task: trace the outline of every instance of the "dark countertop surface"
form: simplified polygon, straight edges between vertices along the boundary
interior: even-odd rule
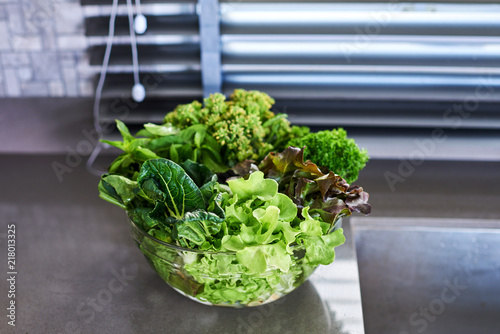
[[[175,292],[154,273],[132,241],[124,211],[98,198],[97,187],[98,178],[88,173],[84,166],[85,158],[69,167],[64,155],[0,155],[0,177],[2,188],[0,195],[0,267],[2,272],[0,303],[2,309],[1,333],[221,333],[365,333],[357,266],[349,220],[344,221],[347,243],[338,248],[336,261],[332,265],[319,268],[303,286],[277,302],[255,308],[235,309],[205,306],[192,301]],[[384,175],[389,171],[397,173],[400,161],[374,161],[368,165],[358,181],[370,194],[374,218],[394,217],[471,218],[496,221],[500,220],[500,163],[425,162],[391,190]],[[7,324],[7,235],[7,227],[14,223],[16,230],[16,328]],[[53,167],[59,164],[68,167],[59,179]],[[355,220],[364,220],[360,215]]]
[[[149,266],[131,239],[125,212],[98,198],[97,187],[98,178],[86,172],[83,164],[63,175],[62,182],[58,180],[52,167],[54,161],[65,163],[64,156],[15,156],[1,156],[2,191],[0,197],[0,243],[2,248],[0,262],[5,277],[7,271],[6,238],[8,225],[16,224],[16,328],[9,326],[6,320],[7,293],[1,293],[0,300],[3,311],[0,327],[1,333],[177,333],[363,333],[361,306],[355,259],[350,241],[339,249],[337,262],[330,266],[318,269],[311,279],[294,292],[276,302],[259,307],[239,309],[206,306],[190,300],[170,288]],[[2,278],[1,291],[6,291],[6,280]]]

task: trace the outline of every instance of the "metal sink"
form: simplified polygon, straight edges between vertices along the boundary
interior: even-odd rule
[[[476,220],[393,218],[364,218],[352,220],[361,291],[364,325],[367,334],[382,334],[445,333],[461,334],[500,333],[500,220]]]

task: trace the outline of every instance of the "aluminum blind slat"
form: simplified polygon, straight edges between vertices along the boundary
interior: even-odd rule
[[[183,44],[166,45],[144,44],[138,45],[138,52],[141,56],[141,62],[140,66],[173,64],[178,65],[195,65],[200,63],[199,58],[200,48],[198,43],[185,43]],[[111,51],[110,66],[121,65],[130,65],[132,61],[131,49],[129,45],[115,45]],[[89,61],[90,65],[97,66],[101,64],[104,54],[105,48],[102,44],[89,49],[91,56]]]
[[[320,125],[322,118],[325,123],[368,128],[384,127],[419,128],[430,128],[442,126],[445,107],[434,117],[422,110],[407,107],[405,103],[424,107],[428,103],[458,105],[472,101],[476,104],[475,119],[463,119],[463,129],[500,129],[499,109],[491,106],[500,103],[500,2],[445,1],[413,2],[349,1],[338,2],[324,1],[309,3],[290,1],[255,2],[251,1],[221,1],[221,30],[223,89],[226,94],[239,87],[264,90],[274,97],[281,106],[294,106],[291,118],[303,124]],[[340,101],[348,101],[354,105],[346,114],[333,106]],[[392,103],[391,113],[370,113],[370,106],[376,108]],[[325,105],[332,105],[329,112]],[[299,106],[298,100],[305,102]]]
[[[241,87],[264,90],[276,98],[290,98],[299,97],[305,99],[322,99],[385,100],[459,101],[467,96],[478,101],[500,102],[500,76],[449,75],[433,74],[399,74],[348,73],[336,74],[285,73],[280,74],[235,72],[225,75],[225,87],[229,91],[234,88]]]
[[[369,44],[355,44],[353,38],[333,38],[315,41],[312,36],[308,39],[302,36],[292,39],[268,38],[264,39],[250,40],[244,38],[238,39],[231,35],[231,39],[223,39],[222,55],[224,64],[306,64],[310,65],[321,64],[354,65],[401,65],[442,66],[493,67],[500,65],[500,37],[490,37],[483,39],[453,37],[448,39],[435,39],[409,38],[405,40],[400,38],[374,37]]]

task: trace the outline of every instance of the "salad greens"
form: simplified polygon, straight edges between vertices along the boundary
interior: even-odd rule
[[[289,140],[309,133],[309,129],[305,127],[290,126],[285,114],[276,115],[270,111],[275,101],[265,93],[257,91],[248,91],[241,89],[236,89],[227,101],[223,94],[217,93],[212,95],[204,100],[204,106],[198,101],[183,105],[179,105],[174,111],[166,115],[164,123],[171,124],[181,129],[187,128],[194,125],[204,125],[207,130],[207,134],[214,138],[220,145],[220,153],[223,161],[227,166],[231,167],[238,163],[247,159],[260,160],[269,152],[275,150],[282,151]]]
[[[291,245],[305,245],[307,255],[309,249],[317,249],[324,248],[324,243],[328,240],[332,252],[328,252],[309,258],[309,263],[313,265],[333,262],[334,256],[333,248],[345,242],[341,228],[323,238],[323,234],[330,230],[330,224],[314,219],[307,214],[308,207],[304,208],[305,220],[300,219],[297,215],[297,207],[289,197],[278,192],[278,183],[271,179],[265,179],[262,171],[251,173],[247,180],[240,178],[228,182],[232,195],[224,194],[227,199],[226,208],[226,218],[225,222],[228,232],[222,239],[222,249],[236,251],[238,260],[253,272],[263,272],[268,266],[280,268],[284,272],[288,272],[291,262]]]
[[[175,288],[201,301],[216,304],[244,304],[261,303],[292,290],[303,282],[318,264],[331,264],[335,258],[335,248],[346,241],[338,220],[355,212],[369,214],[368,194],[361,187],[349,184],[340,174],[354,179],[368,158],[365,151],[360,151],[342,129],[311,135],[308,128],[291,126],[284,115],[275,115],[269,110],[275,101],[266,94],[256,91],[235,90],[228,101],[223,94],[213,94],[202,103],[196,102],[179,106],[165,117],[163,125],[147,123],[134,137],[122,121],[116,121],[123,140],[105,142],[123,151],[110,166],[109,173],[102,175],[98,188],[101,198],[126,210],[132,223],[132,231],[139,247],[150,263],[165,281]],[[286,145],[290,142],[308,146],[306,150]],[[304,151],[318,163],[304,160]]]
[[[320,170],[318,166],[310,161],[303,162],[304,149],[289,147],[281,153],[271,153],[259,164],[259,169],[264,172],[267,178],[277,181],[279,186],[279,191],[290,197],[297,206],[299,213],[304,219],[303,208],[310,207],[309,214],[315,218],[319,218],[328,223],[332,224],[342,217],[351,215],[352,211],[368,214],[371,212],[371,206],[367,203],[369,195],[359,186],[350,186],[343,178],[331,171],[325,174]]]
[[[150,234],[188,248],[223,252],[235,251],[240,262],[253,272],[261,272],[270,265],[287,272],[290,264],[291,246],[303,244],[308,248],[320,247],[325,241],[321,236],[330,230],[333,222],[322,221],[320,216],[314,217],[308,214],[309,206],[302,209],[304,219],[299,218],[297,205],[287,195],[278,192],[278,184],[274,179],[264,178],[264,172],[257,171],[249,175],[247,179],[241,178],[228,181],[229,192],[217,186],[214,175],[210,176],[202,166],[190,161],[186,165],[186,170],[199,177],[201,189],[182,167],[169,160],[161,158],[146,161],[142,166],[136,182],[119,175],[104,175],[99,185],[100,197],[128,210],[140,227]],[[324,253],[324,257],[314,263],[332,263],[334,253]],[[340,229],[330,235],[339,234]]]
[[[183,218],[187,213],[198,210],[203,209],[205,205],[201,192],[194,182],[185,172],[182,168],[173,162],[165,159],[147,160],[142,166],[137,181],[138,185],[146,198],[155,203],[154,216],[162,223],[172,224],[176,221]]]
[[[310,130],[306,127],[291,126],[284,113],[276,115],[270,110],[274,103],[273,99],[266,94],[258,91],[248,91],[237,88],[227,101],[225,96],[219,93],[214,94],[204,100],[204,106],[198,101],[179,106],[173,111],[167,114],[162,125],[148,123],[133,137],[123,122],[117,120],[117,127],[123,137],[122,141],[102,141],[125,151],[111,165],[109,171],[132,178],[146,159],[166,158],[180,164],[188,159],[202,164],[215,172],[223,172],[247,159],[260,160],[268,153],[274,150],[279,151],[283,150],[291,139],[306,135]]]
[[[109,172],[135,178],[142,164],[148,159],[167,158],[177,163],[182,163],[188,160],[201,163],[211,170],[216,171],[224,171],[229,168],[223,163],[220,153],[220,145],[216,140],[207,134],[205,126],[199,124],[180,130],[168,124],[156,125],[149,123],[144,125],[144,128],[137,133],[137,137],[132,136],[124,123],[117,120],[117,127],[123,137],[123,141],[113,141],[103,140],[103,142],[125,151],[115,159],[109,168]]]
[[[308,207],[303,210],[306,219],[297,218],[297,208],[290,198],[278,192],[278,185],[276,181],[264,178],[264,174],[259,171],[249,175],[247,180],[240,178],[228,182],[231,192],[223,193],[225,205],[225,220],[222,224],[223,235],[220,246],[213,245],[219,253],[206,253],[201,259],[193,258],[184,258],[184,270],[198,285],[191,286],[175,285],[178,289],[192,294],[196,291],[196,297],[202,300],[217,304],[224,302],[235,303],[248,303],[264,295],[266,300],[270,295],[269,291],[286,293],[298,285],[317,265],[332,263],[335,257],[334,248],[344,243],[345,239],[341,227],[330,234],[325,234],[331,225],[313,218],[307,214]],[[157,245],[157,256],[149,256],[155,268],[165,266],[160,258],[164,247]],[[163,273],[168,281],[172,284],[172,274]],[[211,235],[218,235],[219,229],[214,229]],[[302,250],[302,256],[297,255]]]
[[[216,187],[216,178],[207,167],[187,160],[182,166],[163,158],[144,161],[135,181],[120,175],[106,174],[102,176],[99,186],[100,197],[127,210],[133,219],[141,228],[162,241],[171,242],[176,241],[179,245],[184,247],[205,249],[211,247],[211,243],[216,241],[213,236],[220,231],[224,217],[224,212],[220,206],[222,199]]]
[[[150,243],[139,246],[158,273],[171,285],[202,300],[217,304],[222,302],[235,303],[246,303],[263,298],[270,298],[270,291],[284,293],[288,292],[299,284],[320,264],[328,264],[334,261],[335,253],[334,248],[346,241],[341,228],[331,231],[333,225],[309,214],[309,207],[302,208],[302,215],[298,215],[298,206],[286,194],[278,192],[279,184],[274,179],[264,178],[263,171],[255,171],[246,177],[228,180],[228,188],[222,187],[215,181],[216,177],[202,165],[189,161],[181,166],[169,160],[161,158],[149,160],[143,163],[136,181],[117,175],[108,174],[103,176],[99,186],[102,198],[128,210],[131,218],[140,229],[159,240],[190,249],[213,252],[198,258],[187,253],[179,259],[179,254],[171,254],[172,250],[159,243]],[[184,262],[182,275],[172,273],[171,262]],[[183,274],[193,278],[190,284],[180,278]],[[235,272],[240,273],[237,280],[229,277]]]
[[[305,158],[313,161],[319,166],[336,173],[342,176],[349,183],[356,181],[360,170],[364,168],[369,158],[367,151],[358,147],[353,139],[349,139],[345,130],[340,128],[329,131],[327,130],[308,134],[304,136],[292,139],[288,144],[289,146],[302,147],[306,147],[305,154]]]

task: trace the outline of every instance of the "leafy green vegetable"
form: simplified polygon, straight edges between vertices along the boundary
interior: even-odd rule
[[[141,168],[137,181],[141,189],[149,200],[159,203],[166,208],[165,215],[179,219],[183,218],[187,212],[199,210],[205,208],[205,204],[201,192],[194,182],[180,166],[169,160],[165,159],[156,159],[146,161]]]
[[[196,124],[191,126],[184,128],[177,133],[170,135],[161,136],[157,135],[149,136],[150,140],[148,147],[162,157],[170,159],[177,163],[182,163],[186,160],[191,160],[195,162],[199,162],[203,164],[213,171],[223,171],[227,169],[226,165],[222,163],[222,158],[220,153],[221,147],[219,143],[211,136],[207,134],[207,126],[200,124]],[[170,123],[165,123],[170,127]],[[142,134],[140,130],[138,134]]]
[[[195,162],[190,160],[186,160],[180,165],[188,175],[195,183],[198,187],[202,187],[213,180],[214,175],[209,168],[204,165]]]
[[[136,208],[129,211],[130,217],[130,219],[136,223],[143,231],[156,231],[151,229],[159,224],[158,223],[158,222],[149,217],[149,215],[150,209],[146,207],[139,207],[141,208]],[[163,241],[166,239],[166,236],[154,236]],[[158,231],[162,231],[163,233],[163,230],[156,230]]]
[[[290,126],[285,114],[276,115],[270,110],[275,101],[265,93],[238,89],[227,100],[223,94],[214,94],[204,100],[204,105],[197,101],[179,106],[165,117],[163,124],[147,123],[134,137],[123,122],[117,121],[117,128],[123,137],[122,141],[103,141],[124,151],[111,165],[108,174],[103,175],[98,188],[100,197],[126,210],[134,223],[132,231],[139,247],[150,263],[165,281],[177,289],[200,300],[216,304],[257,304],[293,290],[309,276],[317,265],[331,263],[335,257],[335,247],[345,242],[343,231],[337,224],[340,218],[356,211],[368,214],[372,207],[367,203],[368,195],[361,187],[349,185],[340,175],[354,180],[368,158],[365,151],[359,150],[342,129],[310,135],[307,127]],[[290,143],[307,146],[307,153],[317,164],[303,160],[304,149],[286,147]],[[170,247],[164,243],[183,247]]]
[[[111,165],[109,171],[131,178],[135,177],[141,166],[148,159],[166,158],[180,164],[187,160],[200,163],[208,167],[211,171],[221,173],[247,159],[260,160],[272,150],[282,150],[290,139],[306,135],[310,130],[306,127],[290,126],[285,114],[275,115],[270,109],[275,101],[266,94],[258,91],[247,91],[237,88],[227,102],[225,96],[219,93],[212,95],[204,100],[205,107],[199,101],[177,106],[175,110],[165,116],[164,123],[159,125],[148,123],[137,134],[137,138],[131,135],[124,123],[117,119],[117,127],[123,137],[123,141],[102,141],[125,151]]]
[[[219,152],[227,169],[246,159],[260,160],[269,152],[273,150],[283,150],[288,141],[298,135],[304,135],[310,131],[305,127],[300,128],[295,126],[291,127],[284,114],[276,115],[270,110],[274,103],[273,99],[263,92],[255,91],[247,91],[240,89],[236,89],[227,101],[223,94],[217,93],[212,95],[204,100],[204,106],[198,101],[183,105],[179,105],[174,111],[165,116],[164,122],[179,128],[184,129],[194,125],[206,125],[206,134],[214,139],[220,146]],[[213,170],[221,173],[224,170]]]
[[[208,213],[200,211],[186,213],[182,221],[178,221],[173,225],[172,238],[182,245],[186,245],[193,249],[215,251],[219,253],[191,254],[187,252],[182,254],[164,254],[169,248],[161,245],[147,244],[147,249],[143,246],[145,254],[162,277],[171,285],[201,300],[216,304],[223,303],[241,303],[262,302],[271,297],[271,293],[287,293],[303,282],[318,264],[329,264],[335,259],[334,248],[345,241],[342,229],[338,229],[328,235],[330,224],[323,222],[320,217],[314,218],[310,216],[308,206],[302,210],[305,219],[297,218],[297,207],[289,197],[278,192],[278,183],[274,180],[264,178],[263,172],[257,170],[246,178],[227,180],[230,191],[222,194],[225,211],[225,220],[221,222]],[[179,274],[175,269],[165,270],[172,263],[185,263]]]
[[[228,182],[230,188],[233,194],[236,195],[239,201],[244,201],[256,197],[263,201],[270,200],[277,194],[278,190],[278,185],[275,181],[268,179],[264,180],[264,174],[260,172],[256,172],[251,174],[248,180],[241,178],[232,180]]]
[[[345,242],[342,228],[335,228],[335,224],[340,217],[351,213],[351,209],[360,211],[369,208],[362,188],[355,186],[351,187],[339,176],[333,173],[323,174],[314,163],[302,161],[303,150],[291,147],[279,154],[271,153],[260,165],[261,171],[255,171],[243,177],[227,179],[227,189],[217,183],[217,178],[207,167],[189,160],[180,165],[164,158],[145,160],[133,181],[121,175],[108,174],[103,177],[99,186],[101,197],[129,211],[130,217],[140,229],[157,239],[190,249],[217,253],[172,252],[172,248],[143,237],[139,246],[157,272],[170,284],[180,290],[201,300],[216,304],[221,303],[251,303],[262,302],[271,297],[271,293],[287,293],[303,282],[318,264],[330,264],[335,258],[335,247]],[[246,162],[245,167],[237,167],[237,174],[256,168]]]
[[[306,252],[305,253],[307,261],[311,265],[318,265],[320,264],[327,265],[334,261],[335,257],[335,253],[334,248],[344,243],[346,241],[341,228],[330,233],[324,234],[324,230],[321,226],[321,222],[311,218],[308,212],[308,206],[301,212],[306,219],[300,223],[301,229],[303,231],[300,238],[305,247]]]
[[[323,234],[328,232],[329,224],[311,218],[308,213],[309,207],[304,208],[305,220],[301,222],[297,217],[297,208],[293,201],[285,195],[278,192],[278,183],[274,180],[264,178],[263,172],[259,171],[250,174],[247,180],[242,178],[228,181],[232,195],[225,194],[228,198],[226,204],[226,221],[228,232],[222,239],[222,248],[227,250],[236,251],[238,260],[252,272],[261,273],[270,266],[280,268],[283,272],[287,272],[291,262],[291,245],[303,243],[306,247],[306,254],[308,249],[321,249],[325,247],[325,242],[330,240],[323,238]],[[333,262],[334,252],[324,252],[323,256],[317,255],[311,258],[316,265],[318,261],[322,263]],[[342,243],[340,239],[334,239],[340,243],[330,242],[326,245],[333,247]],[[320,225],[324,223],[324,229]],[[312,228],[313,224],[317,228]]]
[[[135,182],[121,175],[107,174],[103,176],[99,185],[100,197],[129,211],[130,217],[145,231],[161,240],[176,241],[179,245],[187,247],[214,248],[213,243],[220,246],[220,241],[212,236],[220,231],[224,216],[224,212],[221,207],[222,198],[217,187],[216,176],[204,166],[188,160],[181,166],[169,160],[161,158],[144,161]]]
[[[313,161],[319,166],[324,167],[330,171],[332,171],[346,179],[348,183],[354,182],[358,177],[359,171],[364,168],[369,158],[366,150],[361,150],[352,139],[347,138],[347,134],[344,129],[340,128],[329,131],[327,130],[308,134],[301,137],[296,137],[289,141],[288,145],[298,147],[306,147],[304,157]]]
[[[210,136],[206,135],[207,127],[201,124],[194,125],[184,129],[180,130],[170,124],[156,125],[149,123],[144,125],[145,128],[139,131],[137,135],[146,138],[136,138],[131,135],[128,129],[123,122],[117,120],[117,127],[122,135],[124,141],[114,141],[102,140],[103,142],[116,147],[124,151],[124,153],[118,156],[109,168],[110,173],[116,173],[131,178],[136,178],[138,172],[143,163],[149,159],[167,158],[177,163],[182,163],[188,160],[203,163],[209,170],[216,171],[224,171],[228,168],[222,161],[220,154],[220,146],[215,139]]]
[[[223,220],[215,214],[201,210],[193,212],[187,213],[181,221],[179,221],[174,225],[172,233],[172,238],[178,241],[180,245],[185,247],[191,244],[188,242],[190,242],[198,246],[200,250],[213,249],[212,245],[214,244],[218,247],[218,239],[215,237],[221,229]]]
[[[133,138],[125,124],[119,120],[116,119],[117,127],[123,137],[123,141],[115,141],[101,140],[103,142],[120,149],[124,151],[124,153],[118,156],[109,168],[109,172],[119,174],[125,177],[134,178],[136,173],[145,160],[160,158],[157,154],[147,147],[149,139],[143,138]]]
[[[341,177],[332,172],[325,174],[311,161],[303,162],[303,155],[304,149],[299,149],[295,147],[289,147],[281,153],[271,153],[259,164],[259,169],[270,179],[276,180],[279,185],[279,191],[291,198],[299,210],[299,215],[305,207],[310,207],[310,214],[315,218],[319,217],[324,221],[333,225],[340,217],[351,215],[353,210],[365,214],[370,214],[371,206],[367,203],[368,195],[360,186],[351,186]]]
[[[197,181],[201,189],[181,166],[167,159],[155,159],[146,161],[142,166],[137,179],[137,183],[145,198],[154,203],[154,208],[149,212],[148,217],[162,227],[163,232],[168,232],[164,237],[175,241],[178,245],[189,248],[210,249],[220,246],[220,242],[216,235],[221,229],[224,218],[224,213],[220,207],[221,199],[215,186],[216,180],[206,167],[190,161],[184,162],[184,167]]]
[[[151,123],[148,123],[144,124],[144,129],[138,132],[138,136],[152,137],[159,136],[166,136],[178,134],[180,130],[170,124],[166,124],[158,125]]]
[[[302,263],[304,258],[295,255],[287,273],[278,268],[274,269],[268,269],[261,273],[252,272],[236,258],[235,254],[205,254],[202,259],[186,263],[184,267],[186,277],[192,277],[192,281],[197,283],[187,293],[202,301],[222,305],[232,304],[251,305],[257,305],[269,299],[289,292],[301,284],[313,269],[311,266]],[[243,262],[251,261],[251,248],[248,257],[242,257]],[[259,253],[271,254],[272,250],[258,250]],[[260,257],[256,262],[262,261]]]
[[[120,175],[114,175],[106,174],[102,176],[99,186],[100,197],[105,200],[122,208],[123,209],[127,209],[130,205],[132,201],[136,196],[136,192],[134,191],[137,187],[137,182],[130,180],[127,178]]]

